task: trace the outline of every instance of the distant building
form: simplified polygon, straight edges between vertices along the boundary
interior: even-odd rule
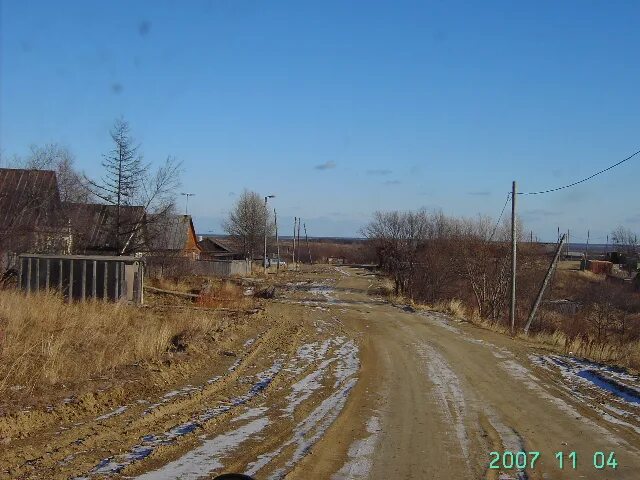
[[[71,249],[73,253],[86,255],[105,254],[134,254],[146,250],[147,238],[147,219],[144,208],[140,206],[120,206],[118,229],[118,207],[114,205],[77,203],[64,203],[63,205],[70,222],[70,230],[72,234],[72,244]]]
[[[148,251],[151,255],[158,256],[185,257],[194,260],[199,259],[202,251],[202,249],[198,242],[191,215],[167,215],[155,219],[151,222],[148,229],[149,241],[149,247]]]
[[[244,255],[238,251],[230,240],[226,239],[210,237],[207,237],[200,240],[199,244],[204,258],[215,259],[243,259]]]
[[[568,251],[564,256],[565,260],[582,260],[585,256],[584,252],[572,251]]]
[[[346,263],[344,258],[342,257],[328,257],[327,261],[329,264],[338,265],[343,265]]]
[[[28,251],[39,253],[64,253],[68,251],[69,241],[68,220],[62,208],[55,172],[48,170],[16,169],[0,168],[0,267],[8,268],[12,254]]]
[[[612,271],[613,264],[608,261],[592,260],[587,261],[587,269],[593,273],[600,274],[611,275]]]

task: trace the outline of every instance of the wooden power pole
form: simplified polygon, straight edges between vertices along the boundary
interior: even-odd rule
[[[274,209],[274,217],[275,231],[276,243],[277,257],[276,276],[279,272],[280,262],[280,254],[279,237],[278,232],[277,217],[277,213],[275,207]]]
[[[303,219],[299,218],[298,220],[298,224],[297,228],[298,228],[297,234],[298,236],[297,240],[298,252],[298,263],[300,263],[301,259],[301,253],[300,255],[301,250],[300,243],[300,234],[301,220]]]
[[[517,244],[516,235],[517,237],[516,220],[516,198],[517,192],[516,181],[513,181],[512,186],[512,193],[511,197],[512,201],[511,235],[511,245],[512,249],[511,262],[511,293],[510,312],[511,334],[515,333],[516,302],[516,288]]]
[[[304,223],[303,226],[304,227],[305,239],[308,251],[309,261],[310,265],[312,263],[312,259],[310,247],[308,239],[307,231],[306,227],[306,223]]]
[[[535,317],[535,315],[543,297],[545,291],[550,281],[559,259],[566,237],[566,235],[563,235],[559,242],[552,262],[547,272],[537,297],[533,305],[529,316],[526,324],[524,328],[524,333],[527,334],[532,323]]]
[[[292,266],[295,270],[295,260],[296,240],[296,231],[297,217],[294,217],[293,237],[293,241],[292,258]]]

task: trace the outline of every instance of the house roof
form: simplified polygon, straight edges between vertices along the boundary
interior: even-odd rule
[[[117,209],[116,205],[74,203],[63,203],[69,217],[74,235],[74,247],[86,250],[113,250],[116,245],[116,233]],[[120,206],[120,213],[121,237],[119,242],[122,247],[133,233],[136,247],[143,239],[141,224],[145,223],[145,212],[143,206]]]
[[[150,232],[150,246],[151,250],[169,250],[173,251],[194,250],[198,250],[202,249],[198,245],[191,215],[167,215],[158,218],[152,222],[153,226],[153,232]]]
[[[66,223],[61,207],[59,192],[55,172],[47,170],[11,169],[0,168],[0,229],[8,229],[13,227],[30,228],[38,226],[55,226]]]
[[[234,253],[234,249],[230,245],[223,242],[216,238],[207,237],[198,243],[204,252],[209,252]]]

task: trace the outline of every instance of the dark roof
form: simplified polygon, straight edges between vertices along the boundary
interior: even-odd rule
[[[188,249],[199,250],[191,215],[164,215],[155,219],[152,223],[152,231],[149,232],[150,240],[150,249],[158,251],[160,250],[181,251]]]
[[[66,219],[63,215],[55,172],[47,170],[10,169],[0,168],[0,230],[15,228],[53,227],[66,223]]]
[[[69,217],[74,238],[74,250],[100,250],[107,251],[115,249],[116,241],[117,206],[113,205],[77,203],[63,203]],[[128,243],[127,251],[137,250],[144,241],[145,213],[144,206],[120,206],[120,235],[119,244],[122,249]]]
[[[217,253],[233,253],[234,251],[230,245],[226,244],[215,238],[207,237],[200,241],[199,244],[203,251],[208,253],[212,252]]]

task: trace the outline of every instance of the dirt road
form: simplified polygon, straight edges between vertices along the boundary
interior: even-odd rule
[[[31,431],[28,438],[9,444],[0,454],[0,471],[9,478],[95,478],[186,479],[209,478],[225,471],[247,472],[259,479],[391,479],[541,479],[606,478],[616,480],[640,478],[640,382],[637,377],[569,357],[562,357],[439,314],[409,311],[375,296],[376,278],[365,270],[324,267],[284,280],[278,289],[278,299],[268,304],[265,319],[238,341],[235,355],[215,360],[203,374],[154,398],[144,395],[89,418],[70,417],[68,421]],[[498,468],[490,469],[491,451],[499,452]],[[560,470],[556,452],[563,452],[564,468]],[[574,470],[570,452],[577,452],[577,464]]]

